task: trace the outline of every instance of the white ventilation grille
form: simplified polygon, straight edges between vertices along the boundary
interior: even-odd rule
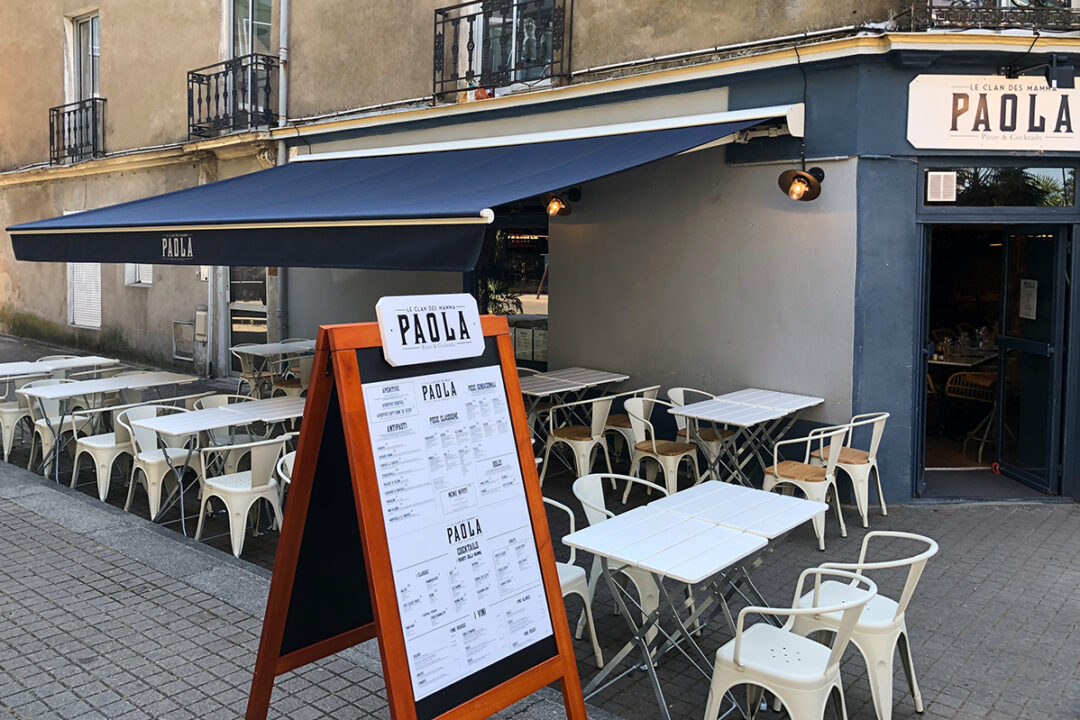
[[[957,180],[957,173],[954,171],[929,171],[927,174],[927,202],[956,202]]]

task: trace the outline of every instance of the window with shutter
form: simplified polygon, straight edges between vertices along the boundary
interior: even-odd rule
[[[125,266],[125,285],[143,286],[152,285],[153,281],[153,264],[141,264],[127,263]]]
[[[101,276],[100,263],[68,263],[68,306],[69,322],[76,326],[97,329],[101,328]]]

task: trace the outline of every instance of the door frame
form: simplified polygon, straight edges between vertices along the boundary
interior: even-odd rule
[[[1051,228],[1060,233],[1059,259],[1060,271],[1066,274],[1065,281],[1057,283],[1054,304],[1055,317],[1062,320],[1057,322],[1058,342],[1062,358],[1055,382],[1061,392],[1053,393],[1054,413],[1051,419],[1055,431],[1047,440],[1057,445],[1055,462],[1058,468],[1057,477],[1051,484],[1051,494],[1064,494],[1065,461],[1080,453],[1080,447],[1071,450],[1071,444],[1066,441],[1067,433],[1074,429],[1065,416],[1070,403],[1065,396],[1071,392],[1080,398],[1080,386],[1066,384],[1075,375],[1080,382],[1080,367],[1072,368],[1078,364],[1067,360],[1078,355],[1068,352],[1072,348],[1080,349],[1080,333],[1065,333],[1065,324],[1074,295],[1080,299],[1080,288],[1070,290],[1070,246],[1073,238],[1080,237],[1080,223],[1051,216],[1041,220],[1031,217],[1028,211],[1012,217],[997,214],[979,219],[965,211],[951,217],[944,215],[924,216],[917,219],[922,253],[915,316],[916,331],[912,360],[921,371],[912,391],[913,425],[916,433],[912,458],[912,496],[918,498],[925,488],[927,412],[928,398],[925,377],[929,369],[927,347],[929,328],[932,236],[935,227],[969,225],[1000,226],[1003,237],[1007,232],[1035,228]],[[999,408],[1001,401],[1004,355],[999,359]],[[1000,429],[995,430],[995,457],[1000,461]],[[1012,478],[1045,492],[1041,485],[1035,485],[1011,474]],[[1075,253],[1071,253],[1072,265],[1080,267],[1080,260]],[[1003,263],[1008,261],[1003,252]]]

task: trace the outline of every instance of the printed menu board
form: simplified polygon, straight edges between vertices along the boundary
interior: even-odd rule
[[[395,586],[415,699],[420,700],[553,634],[500,365],[481,367],[364,384],[363,391]]]

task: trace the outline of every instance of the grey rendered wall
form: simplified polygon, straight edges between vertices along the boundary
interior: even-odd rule
[[[795,203],[776,188],[780,165],[725,166],[723,149],[711,149],[665,160],[586,185],[572,215],[551,222],[550,366],[580,365],[627,372],[634,386],[657,383],[667,387],[685,384],[718,392],[754,385],[826,397],[826,404],[806,415],[813,421],[838,421],[848,418],[851,407],[852,337],[856,251],[855,160],[823,163],[827,176],[824,193],[813,203]]]
[[[376,320],[374,305],[383,295],[395,295],[460,292],[462,287],[461,273],[381,271],[370,270],[289,268],[288,272],[288,324],[290,336],[299,337],[314,337],[319,325]]]

